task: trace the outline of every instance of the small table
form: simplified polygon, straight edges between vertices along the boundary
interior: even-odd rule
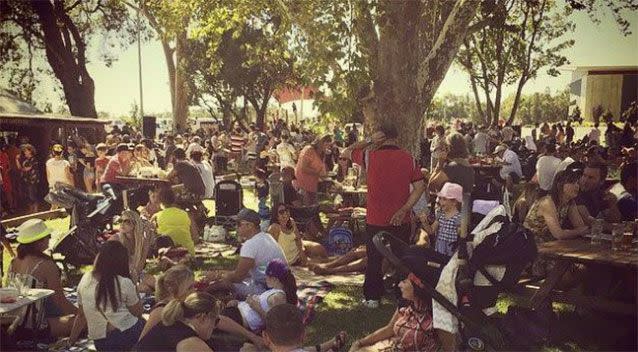
[[[554,301],[561,302],[612,313],[636,315],[637,302],[630,303],[615,301],[602,297],[587,296],[569,293],[558,292],[554,290],[565,273],[575,264],[594,264],[603,265],[607,267],[624,269],[634,271],[638,270],[638,254],[632,252],[618,251],[611,250],[609,242],[604,242],[600,244],[591,244],[589,239],[573,239],[571,240],[559,240],[544,243],[538,246],[539,255],[556,261],[555,265],[531,300],[531,306],[536,309],[545,301],[550,298]]]
[[[16,302],[12,303],[0,303],[0,314],[5,314],[42,299],[44,299],[54,294],[55,291],[48,289],[39,289],[35,288],[28,290],[28,294],[25,296],[21,296]]]
[[[154,187],[158,185],[170,185],[170,181],[166,179],[154,178],[149,178],[129,176],[117,176],[116,180],[120,181],[120,183],[126,186],[122,193],[123,203],[124,209],[129,209],[128,198],[128,187],[135,187],[150,186]]]

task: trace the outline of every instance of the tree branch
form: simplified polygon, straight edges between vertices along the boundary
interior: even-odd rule
[[[469,25],[474,17],[481,0],[458,0],[455,4],[444,24],[442,29],[428,54],[424,59],[419,68],[417,75],[417,87],[421,91],[421,95],[429,99],[433,96],[434,92],[423,90],[427,82],[437,81],[439,84],[429,84],[430,89],[436,89],[439,85],[453,60],[463,40],[466,36],[466,32]]]
[[[355,33],[361,44],[363,53],[368,56],[370,72],[373,79],[376,75],[376,72],[378,68],[378,50],[379,40],[376,29],[368,3],[365,1],[358,0],[354,2],[354,17],[355,15],[354,25]]]
[[[65,12],[69,12],[82,3],[82,0],[77,0],[76,2],[69,6],[64,9]]]

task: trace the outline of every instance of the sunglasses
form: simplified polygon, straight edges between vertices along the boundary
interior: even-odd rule
[[[278,210],[278,214],[284,214],[289,212],[290,211],[286,208],[283,208]]]
[[[132,219],[121,219],[119,222],[119,224],[125,224],[125,223],[130,225],[131,224],[133,223]]]

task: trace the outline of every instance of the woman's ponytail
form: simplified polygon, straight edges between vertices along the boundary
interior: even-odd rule
[[[163,308],[162,315],[162,321],[165,326],[170,326],[181,320],[192,318],[199,314],[212,314],[215,318],[220,312],[220,305],[209,293],[195,292],[186,297],[184,301],[173,299]]]
[[[179,300],[172,300],[162,309],[162,321],[164,325],[169,326],[173,325],[176,321],[183,320],[184,316],[185,307],[183,302]]]
[[[296,280],[292,272],[293,271],[288,270],[281,281],[286,297],[287,303],[291,304],[296,306],[298,302],[297,289]]]

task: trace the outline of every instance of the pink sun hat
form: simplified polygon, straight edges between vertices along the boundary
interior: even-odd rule
[[[441,190],[437,194],[437,196],[448,199],[454,199],[460,203],[462,203],[463,197],[463,189],[461,185],[449,182],[446,182],[443,186]]]

